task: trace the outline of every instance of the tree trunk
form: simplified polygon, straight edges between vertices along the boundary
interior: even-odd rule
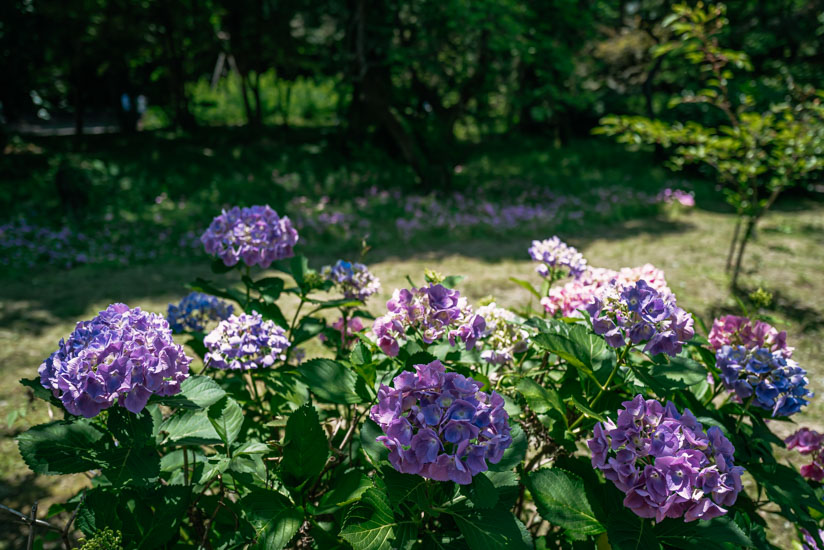
[[[738,278],[740,273],[742,261],[746,247],[752,235],[758,219],[757,217],[750,217],[747,222],[745,232],[740,242],[731,284],[733,289],[738,289]]]
[[[727,257],[725,269],[725,273],[729,273],[732,267],[732,263],[734,257],[739,235],[741,223],[741,215],[739,214],[737,218]]]

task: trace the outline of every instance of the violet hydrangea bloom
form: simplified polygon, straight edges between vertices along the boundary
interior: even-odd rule
[[[801,546],[802,550],[821,550],[817,543],[814,537],[810,534],[811,533],[802,527],[800,530],[802,537],[802,542]],[[819,539],[824,540],[824,530],[819,529],[818,534]]]
[[[416,474],[426,478],[442,481],[450,480],[463,485],[470,484],[473,476],[488,469],[487,462],[497,464],[512,441],[503,398],[494,391],[490,394],[480,391],[481,383],[453,372],[447,373],[439,360],[427,364],[415,365],[416,372],[403,372],[394,379],[392,388],[382,384],[379,390],[377,404],[372,407],[370,416],[382,429],[385,435],[376,438],[390,450],[389,459],[393,467],[401,473]]]
[[[733,393],[740,402],[751,400],[752,405],[771,411],[773,416],[789,416],[799,411],[814,394],[806,387],[809,381],[804,370],[782,350],[772,352],[767,348],[748,349],[743,346],[724,345],[716,354],[716,364],[720,371],[720,378],[729,392]]]
[[[660,292],[642,280],[634,284],[622,287],[615,285],[607,289],[586,308],[592,319],[593,330],[598,334],[604,336],[609,345],[616,348],[624,347],[629,342],[635,345],[645,343],[644,351],[653,355],[661,353],[674,356],[681,352],[682,346],[694,336],[692,315],[676,305],[674,296]]]
[[[283,329],[270,320],[264,320],[258,312],[253,311],[249,314],[242,313],[238,316],[234,315],[223,321],[203,339],[208,352],[205,357],[205,365],[221,369],[242,370],[270,367],[277,361],[286,359],[285,351],[290,345]]]
[[[570,276],[577,278],[583,274],[587,267],[587,263],[582,254],[572,247],[560,240],[557,235],[542,241],[534,240],[528,251],[533,260],[542,263],[536,269],[542,277],[549,277],[551,272],[562,269],[567,269]]]
[[[816,432],[805,427],[800,429],[784,440],[788,450],[795,450],[803,455],[810,455],[811,462],[801,467],[800,472],[803,477],[821,483],[824,479],[824,436]]]
[[[372,274],[364,264],[360,263],[353,263],[342,260],[338,260],[333,266],[326,266],[322,268],[321,275],[332,282],[341,289],[345,298],[364,301],[370,296],[378,292],[381,288],[379,279]]]
[[[472,349],[485,330],[486,324],[483,317],[473,312],[465,297],[461,297],[459,291],[447,288],[440,284],[431,284],[427,287],[395,290],[392,297],[387,303],[388,313],[376,319],[373,326],[373,331],[380,347],[387,356],[396,356],[399,351],[399,340],[406,339],[406,331],[411,328],[418,332],[425,343],[429,344],[446,336],[453,347],[459,339],[463,342],[468,350]]]
[[[592,465],[603,472],[606,478],[627,495],[623,503],[640,517],[653,518],[658,522],[666,518],[683,518],[686,523],[698,519],[710,519],[727,513],[726,507],[733,505],[742,487],[741,481],[742,467],[734,465],[734,447],[717,426],[710,427],[706,432],[688,408],[681,415],[671,401],[665,406],[654,400],[645,400],[641,394],[630,401],[623,402],[616,421],[609,420],[595,425],[593,438],[588,440],[587,444],[592,453]]]
[[[185,354],[182,346],[175,343],[167,321],[162,316],[118,303],[111,305],[91,320],[79,322],[67,339],[60,341],[58,350],[42,363],[38,370],[43,385],[59,398],[69,413],[90,418],[117,404],[136,414],[142,411],[152,394],[167,396],[179,393],[181,382],[188,377],[190,359]]]
[[[787,336],[786,331],[779,331],[768,323],[739,316],[729,315],[714,320],[712,328],[708,336],[709,343],[716,352],[725,345],[743,346],[749,349],[763,347],[773,351],[782,350],[787,358],[791,356],[793,348],[787,346]]]
[[[482,336],[482,347],[481,358],[485,361],[492,364],[505,364],[512,361],[515,353],[523,353],[527,349],[529,342],[529,333],[518,324],[514,313],[506,309],[497,306],[495,301],[485,306],[478,308],[478,314],[484,318],[486,324],[486,328]]]
[[[198,292],[192,292],[183,298],[178,305],[169,304],[166,317],[173,333],[178,334],[188,331],[195,332],[202,332],[210,322],[223,320],[229,317],[233,311],[233,306],[210,295]]]
[[[280,217],[269,205],[240,208],[236,207],[223,211],[219,216],[215,217],[201,239],[207,253],[218,257],[228,266],[233,266],[241,261],[248,266],[258,265],[266,269],[274,261],[294,256],[293,248],[298,240],[298,234],[288,217]]]

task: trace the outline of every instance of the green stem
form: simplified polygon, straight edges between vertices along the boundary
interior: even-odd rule
[[[246,293],[244,307],[244,311],[248,308],[250,301],[251,288],[248,282],[245,282],[246,289]],[[251,270],[251,267],[247,265],[246,268],[246,275],[247,279],[251,280],[250,274]]]
[[[596,404],[609,388],[612,381],[619,369],[621,365],[625,363],[631,344],[628,344],[622,351],[618,357],[617,361],[605,383],[600,389],[598,393],[593,400],[589,403],[588,408],[592,408]],[[584,419],[586,415],[582,413],[580,417],[571,425],[569,426],[569,430],[576,428]]]
[[[288,338],[291,342],[293,334],[297,321],[299,314],[305,302],[305,295],[301,295],[300,302],[297,308],[291,323],[289,331],[289,336]]]
[[[744,409],[737,422],[735,426],[735,431],[738,432],[740,426],[750,406],[754,399],[755,393],[749,397],[744,406]]]

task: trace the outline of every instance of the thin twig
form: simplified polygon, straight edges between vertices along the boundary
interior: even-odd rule
[[[37,515],[38,501],[35,501],[31,508],[29,529],[29,533],[27,545],[27,550],[32,550],[34,542],[34,539]]]

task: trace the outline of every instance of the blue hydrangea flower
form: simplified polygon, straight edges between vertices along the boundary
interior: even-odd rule
[[[568,269],[569,275],[577,279],[587,270],[587,263],[582,254],[572,247],[560,240],[557,235],[542,241],[534,240],[528,251],[532,259],[540,264],[536,269],[542,277],[549,277],[552,271],[556,271],[560,269]]]
[[[116,404],[138,414],[144,407],[152,394],[166,396],[179,393],[181,382],[188,377],[190,359],[186,356],[182,347],[174,342],[168,323],[162,316],[143,311],[139,308],[130,309],[124,304],[113,304],[89,321],[80,322],[66,340],[60,340],[59,349],[42,363],[38,370],[42,385],[53,392],[69,413],[89,418]]]
[[[322,268],[321,275],[332,282],[341,289],[345,298],[365,301],[370,296],[380,291],[380,280],[371,273],[370,273],[366,265],[359,263],[353,263],[339,259],[333,266],[326,266]]]
[[[223,321],[203,339],[208,352],[205,357],[205,365],[221,369],[243,370],[270,367],[277,361],[286,359],[286,351],[290,344],[283,329],[270,320],[264,320],[258,312],[253,311],[249,314],[242,313],[238,316],[234,315]]]
[[[379,390],[378,403],[372,407],[370,417],[383,428],[384,435],[376,438],[390,450],[389,459],[394,468],[402,473],[415,474],[435,480],[469,484],[473,476],[488,469],[487,462],[498,463],[512,440],[503,398],[495,392],[488,394],[480,391],[481,383],[452,372],[446,373],[443,365],[437,360],[427,364],[415,365],[416,372],[403,372],[394,379],[392,388],[382,384]]]
[[[743,346],[723,345],[716,353],[716,364],[721,373],[721,379],[727,390],[735,394],[737,398],[743,402],[752,398],[752,405],[771,411],[773,416],[789,416],[798,412],[814,395],[807,387],[808,383],[807,372],[788,356],[788,352],[781,349],[772,351],[768,348],[759,348],[749,349]]]
[[[185,332],[202,332],[211,321],[219,321],[227,319],[233,313],[233,306],[210,295],[198,292],[192,292],[183,298],[178,305],[169,304],[166,317],[173,333],[177,334]]]

